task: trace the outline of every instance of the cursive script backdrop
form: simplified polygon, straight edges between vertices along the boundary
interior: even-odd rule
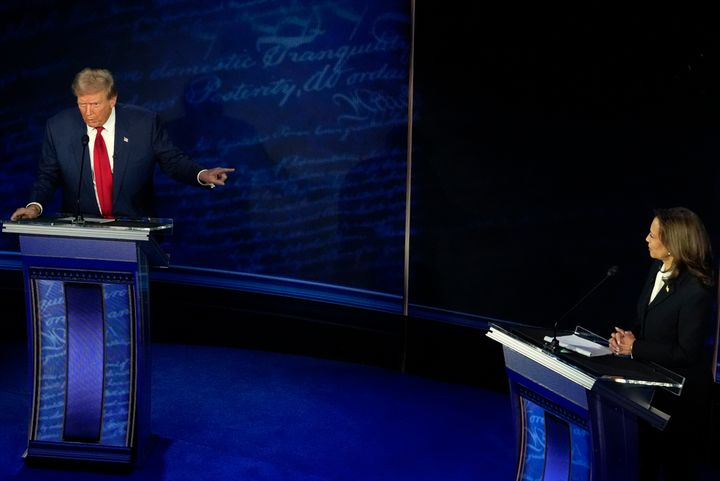
[[[176,225],[172,240],[172,264],[305,280],[397,294],[402,291],[408,80],[410,44],[410,5],[409,1],[275,0],[233,1],[157,0],[95,3],[69,1],[5,2],[1,5],[3,66],[0,78],[0,131],[2,135],[1,206],[5,216],[26,202],[37,164],[45,120],[75,102],[69,87],[75,73],[88,65],[112,69],[119,89],[119,101],[139,105],[160,112],[175,143],[204,165],[235,167],[228,186],[210,191],[178,184],[163,175],[156,175],[157,215],[174,219]],[[13,239],[2,238],[2,249],[15,250]],[[50,213],[58,206],[45,206]]]

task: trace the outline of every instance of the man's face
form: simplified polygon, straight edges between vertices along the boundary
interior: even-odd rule
[[[77,105],[86,124],[93,128],[101,127],[108,119],[116,103],[117,97],[107,98],[107,92],[100,92],[85,94],[77,96]]]

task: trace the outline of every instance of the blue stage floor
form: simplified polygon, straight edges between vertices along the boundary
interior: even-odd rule
[[[145,462],[129,474],[114,474],[25,467],[20,457],[25,447],[29,397],[25,345],[0,345],[0,480],[99,480],[108,479],[248,481],[442,481],[465,480],[506,481],[514,477],[514,454],[510,408],[506,394],[419,378],[384,369],[298,356],[228,348],[157,344],[153,346],[153,446]]]

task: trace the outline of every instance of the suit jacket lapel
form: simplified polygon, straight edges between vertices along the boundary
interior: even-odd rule
[[[639,298],[637,306],[638,318],[640,319],[644,319],[649,308],[650,297],[654,284],[656,270],[651,268],[651,270],[642,292]]]
[[[673,294],[675,289],[669,284],[668,285],[667,281],[657,294],[653,300],[648,306],[648,310],[654,308],[663,302],[667,299]]]
[[[121,191],[127,168],[129,151],[128,146],[128,142],[124,140],[128,138],[128,127],[124,120],[121,109],[116,106],[115,113],[116,117],[115,124],[115,135],[113,161],[113,200],[118,199]]]
[[[651,309],[662,303],[666,300],[672,296],[679,286],[685,283],[689,275],[687,271],[683,271],[677,277],[670,280],[670,282],[666,282],[665,284],[658,293],[653,301],[649,304],[648,309]]]

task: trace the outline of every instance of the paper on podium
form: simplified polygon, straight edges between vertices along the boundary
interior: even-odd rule
[[[558,336],[557,339],[560,346],[561,347],[568,350],[573,351],[588,357],[593,357],[607,355],[612,353],[610,349],[606,346],[587,339],[576,334],[570,334],[572,335]],[[545,336],[544,340],[552,343],[553,337],[549,336]]]

